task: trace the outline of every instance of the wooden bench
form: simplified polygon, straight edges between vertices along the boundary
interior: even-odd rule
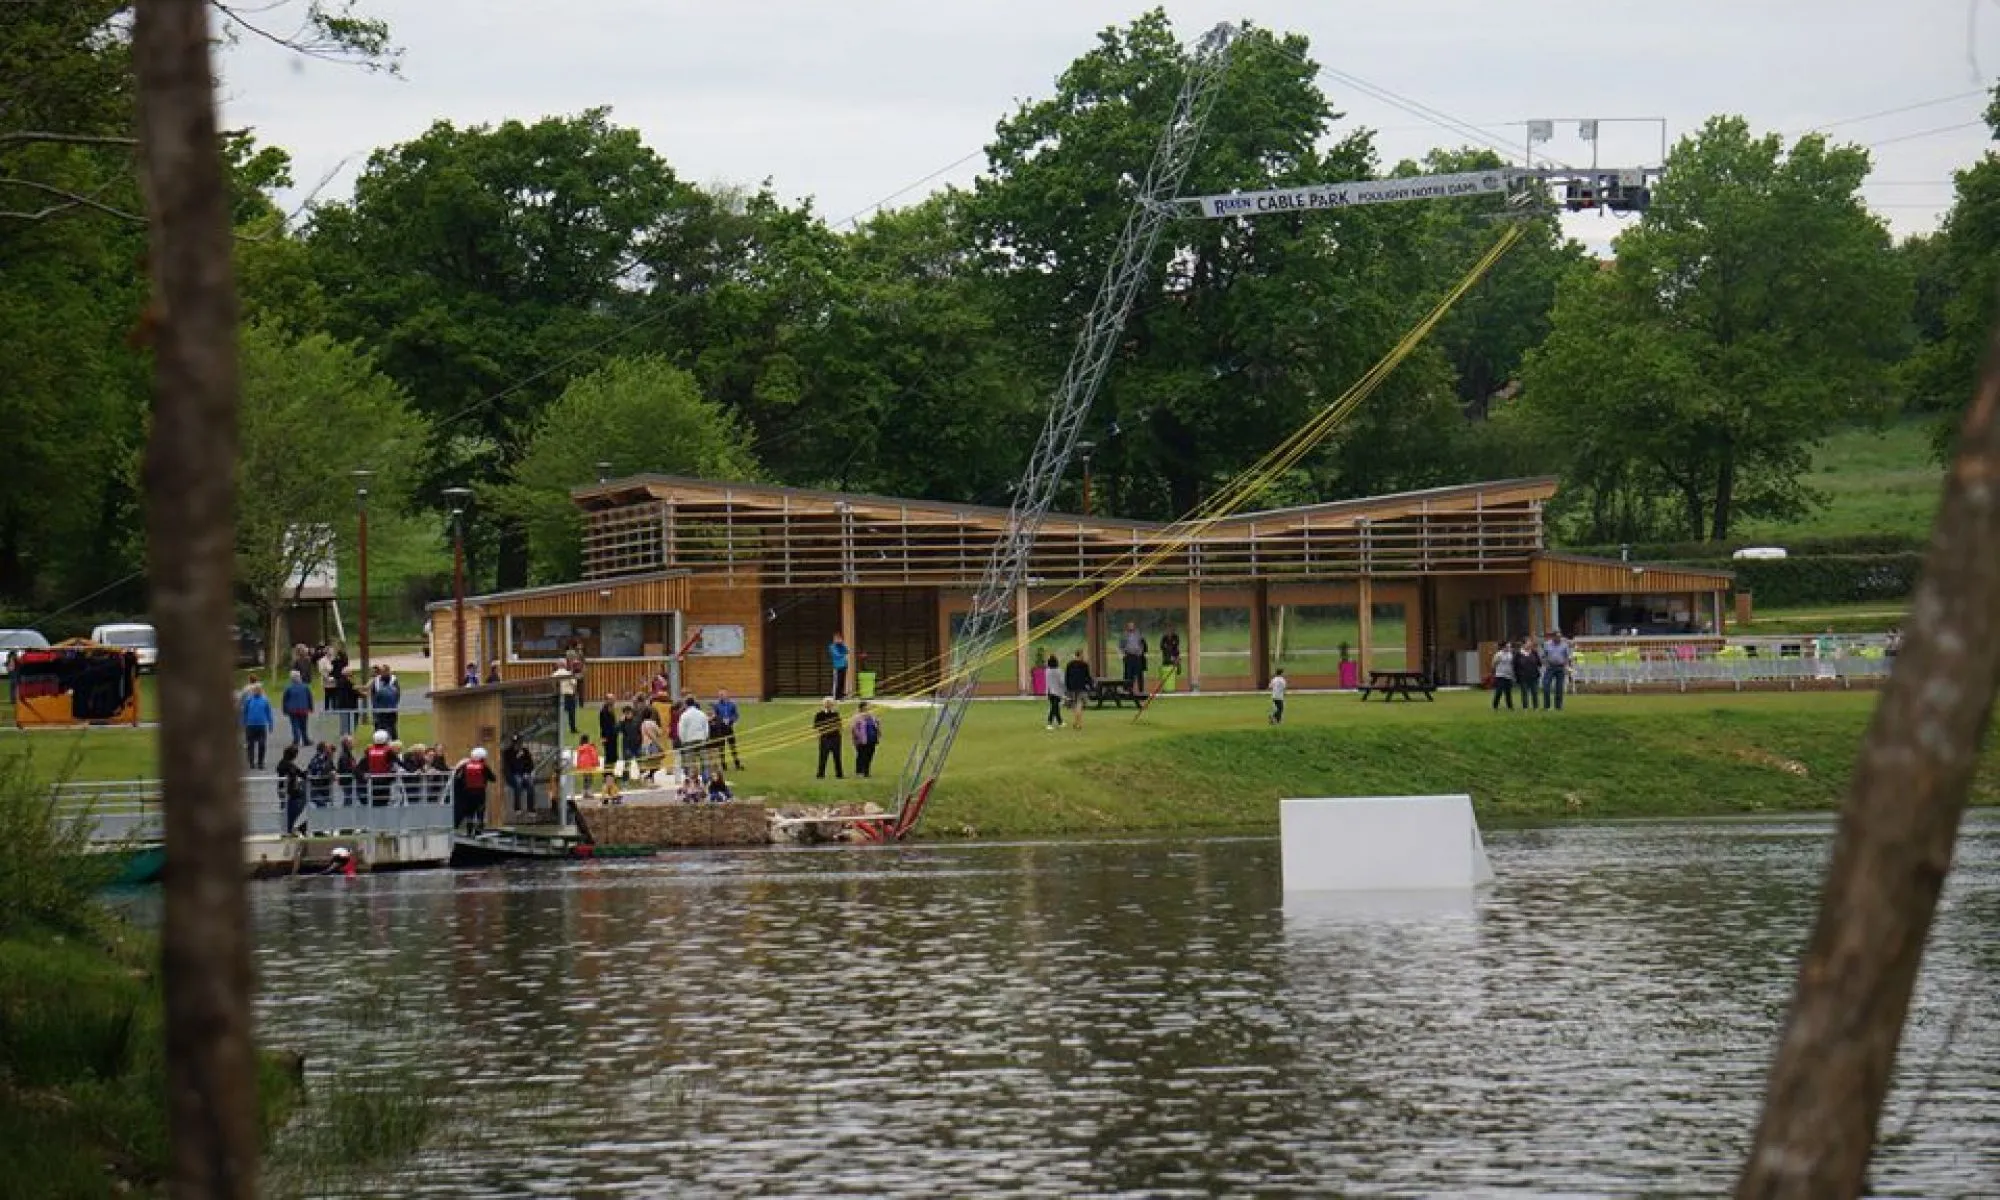
[[[1127,702],[1137,707],[1144,705],[1144,697],[1134,691],[1130,684],[1123,680],[1102,679],[1095,682],[1091,690],[1092,707],[1101,708],[1108,703],[1116,707],[1123,707]]]
[[[1359,689],[1360,698],[1364,703],[1372,693],[1378,692],[1383,695],[1385,702],[1391,702],[1399,695],[1407,701],[1412,701],[1417,693],[1421,693],[1427,701],[1434,701],[1434,686],[1424,672],[1403,670],[1370,670],[1369,683]]]

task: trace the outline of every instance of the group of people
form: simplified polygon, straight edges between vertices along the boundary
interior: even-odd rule
[[[684,779],[699,780],[708,790],[703,799],[726,798],[729,793],[723,774],[732,760],[737,768],[743,767],[736,732],[741,710],[724,690],[706,710],[694,692],[685,692],[679,700],[672,699],[670,683],[662,675],[622,703],[615,694],[607,694],[598,713],[599,747],[584,733],[576,750],[575,767],[584,778],[586,793],[598,773],[623,774],[622,766],[641,773],[659,769],[671,755],[678,759]]]
[[[298,831],[309,808],[370,806],[386,807],[400,803],[437,803],[449,795],[453,801],[455,824],[482,821],[489,789],[497,779],[484,747],[476,748],[454,765],[442,747],[418,744],[407,747],[379,729],[358,751],[353,735],[343,735],[337,746],[325,740],[317,743],[310,758],[301,764],[302,746],[286,745],[275,770],[285,832]],[[531,749],[517,736],[504,752],[501,767],[516,806],[531,810],[536,806],[535,760]]]
[[[260,679],[252,676],[238,695],[239,721],[243,732],[246,764],[251,770],[265,770],[270,737],[275,728],[277,711],[282,711],[289,726],[288,749],[303,749],[312,745],[310,722],[315,711],[337,714],[343,739],[353,733],[364,714],[362,694],[348,674],[349,661],[340,642],[328,647],[295,646],[289,678],[275,711]],[[397,738],[402,686],[386,664],[377,664],[367,690],[367,715],[372,718],[373,731],[385,733],[392,742]],[[317,677],[322,683],[322,695],[316,702],[311,681]],[[330,658],[322,675],[321,662]]]
[[[845,778],[843,767],[843,720],[836,697],[828,696],[813,717],[812,726],[816,734],[818,756],[816,778],[824,778],[830,763],[836,779]],[[873,760],[881,740],[882,727],[868,700],[859,701],[853,723],[846,730],[853,743],[856,778],[871,778]]]
[[[1551,630],[1543,640],[1528,637],[1504,642],[1497,647],[1491,663],[1492,693],[1491,707],[1497,711],[1504,702],[1508,709],[1514,709],[1514,695],[1518,691],[1524,709],[1562,709],[1573,656],[1572,646],[1559,630]]]

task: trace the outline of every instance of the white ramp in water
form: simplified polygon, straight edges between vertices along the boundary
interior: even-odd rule
[[[1381,892],[1471,889],[1491,883],[1493,876],[1468,795],[1441,796],[1298,798],[1281,800],[1281,839],[1283,888],[1286,893],[1339,892]]]

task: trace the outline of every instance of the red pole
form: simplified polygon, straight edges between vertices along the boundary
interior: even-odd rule
[[[370,658],[367,559],[367,525],[366,488],[359,490],[360,505],[358,517],[358,567],[360,594],[359,603],[359,649],[361,668],[361,677],[364,681],[370,679]]]
[[[464,676],[465,652],[464,595],[464,561],[462,527],[462,515],[454,515],[454,602],[455,624],[455,663],[462,683]]]

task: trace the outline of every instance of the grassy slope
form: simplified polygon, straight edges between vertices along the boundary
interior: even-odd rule
[[[1830,807],[1838,803],[1874,700],[1873,694],[1745,694],[1584,697],[1563,713],[1490,712],[1484,693],[1446,693],[1434,704],[1363,704],[1349,694],[1294,695],[1282,729],[1266,725],[1267,702],[1255,696],[1165,700],[1135,724],[1130,711],[1091,711],[1083,733],[1042,731],[1040,703],[1003,701],[975,704],[928,817],[930,834],[1014,835],[1270,826],[1282,795],[1471,792],[1486,816],[1661,816]],[[920,714],[893,710],[883,713],[887,740],[876,781],[816,781],[811,743],[792,740],[808,709],[767,704],[749,711],[749,769],[735,777],[740,793],[778,800],[887,802]],[[1981,802],[2000,802],[2000,755],[1993,755],[1979,778]]]
[[[1921,420],[1898,422],[1881,430],[1851,429],[1830,434],[1813,452],[1813,469],[1805,482],[1830,498],[1827,506],[1796,522],[1745,521],[1739,528],[1744,536],[1780,544],[1788,537],[1829,536],[1867,533],[1926,534],[1934,517],[1942,483],[1942,469],[1931,459],[1931,424]]]

